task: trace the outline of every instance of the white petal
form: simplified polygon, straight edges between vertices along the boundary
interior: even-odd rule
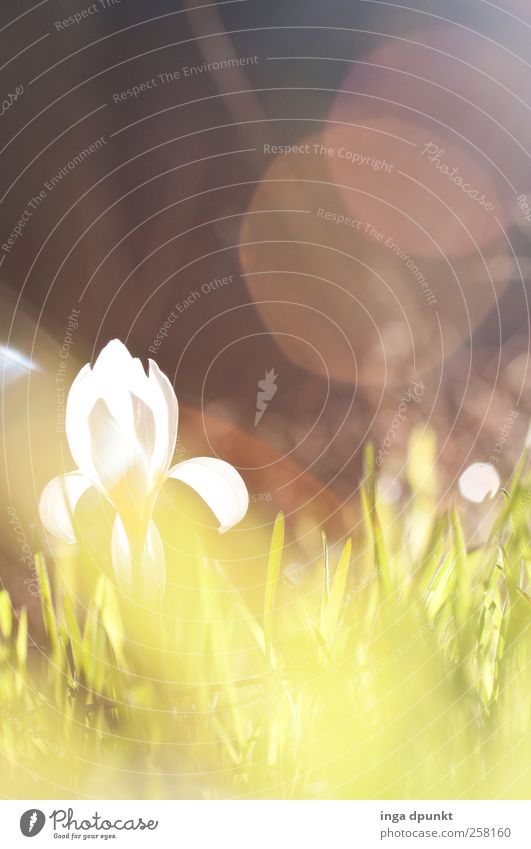
[[[169,468],[175,449],[178,427],[178,402],[172,384],[154,361],[149,359],[149,381],[152,392],[152,407],[155,419],[156,429],[156,443],[151,462],[151,475],[158,473],[165,474]]]
[[[115,481],[131,467],[145,469],[148,489],[152,488],[160,476],[167,473],[174,452],[177,434],[178,412],[177,400],[171,383],[154,362],[150,361],[149,378],[146,374],[140,360],[132,357],[125,346],[118,340],[113,340],[102,350],[92,370],[89,364],[83,368],[72,385],[67,402],[66,429],[71,452],[81,471],[103,491],[108,490],[110,480]],[[102,439],[95,447],[94,422],[99,421],[99,435],[104,423],[109,434],[103,442],[115,447],[104,452],[104,468],[95,453],[101,454]],[[103,409],[107,412],[104,417],[97,413]],[[112,468],[106,469],[111,459]]]
[[[80,470],[102,490],[106,490],[106,483],[99,473],[97,465],[94,461],[94,447],[90,424],[91,417],[98,402],[104,402],[108,414],[107,419],[113,423],[112,429],[127,446],[127,457],[136,465],[148,465],[148,450],[139,437],[148,430],[153,416],[149,399],[150,389],[149,381],[140,361],[132,358],[125,346],[117,340],[113,340],[102,350],[92,370],[89,363],[80,371],[69,392],[66,414],[66,431],[71,452]],[[154,424],[151,428],[154,434]]]
[[[87,364],[79,373],[73,383],[68,395],[66,411],[65,426],[68,442],[73,459],[81,471],[96,484],[99,484],[97,474],[92,461],[91,450],[91,444],[88,417],[97,400],[97,395],[90,364]]]
[[[120,340],[114,339],[107,344],[101,351],[94,365],[94,373],[99,380],[103,380],[109,375],[113,373],[129,374],[133,366],[134,360],[127,348]]]
[[[244,517],[247,511],[249,503],[249,497],[244,481],[234,467],[224,461],[213,458],[195,458],[176,465],[170,470],[169,477],[179,480],[193,488],[201,497],[216,516],[221,525],[219,529],[222,534],[241,521]]]
[[[166,567],[164,550],[162,540],[157,527],[152,520],[148,526],[148,530],[141,567],[142,579],[145,594],[147,593],[158,600],[160,600],[164,592],[166,581]]]
[[[467,500],[473,503],[482,503],[488,495],[491,498],[495,496],[499,489],[501,484],[499,475],[495,467],[488,463],[476,463],[467,468],[463,473],[459,480],[459,489],[463,497]]]
[[[50,481],[42,492],[39,504],[39,512],[42,523],[53,536],[66,542],[72,544],[76,542],[76,538],[72,520],[73,514],[81,496],[92,486],[92,482],[77,471],[63,476],[57,477]]]
[[[132,584],[132,567],[129,543],[123,524],[119,516],[117,514],[113,527],[111,547],[112,559],[113,566],[119,586],[125,591],[130,592]]]
[[[143,438],[142,408],[150,412],[152,419],[155,413],[152,387],[140,360],[131,356],[126,347],[116,339],[107,344],[96,360],[92,371],[95,395],[104,402],[116,424],[118,431],[131,443],[138,443],[138,451],[146,456],[151,453],[153,446],[146,444]]]
[[[89,428],[91,440],[91,453],[93,464],[104,491],[122,516],[140,516],[144,511],[149,494],[147,460],[135,438],[123,433],[110,412],[105,401],[99,398],[89,416]]]
[[[118,515],[114,524],[112,538],[112,562],[118,582],[122,589],[127,592],[137,589],[148,603],[154,604],[159,602],[164,592],[166,580],[166,570],[164,550],[159,532],[155,524],[151,520],[143,545],[143,550],[140,562],[133,562],[130,545],[124,526]]]
[[[98,398],[104,401],[120,432],[131,442],[136,441],[135,421],[133,405],[132,392],[143,401],[143,382],[147,384],[147,377],[142,367],[140,360],[132,358],[127,349],[119,340],[113,340],[102,350],[95,363],[92,371],[95,393]]]

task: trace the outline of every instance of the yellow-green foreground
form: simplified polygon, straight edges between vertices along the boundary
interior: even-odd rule
[[[365,481],[360,498],[360,526],[341,552],[324,548],[322,564],[307,571],[298,587],[286,587],[283,518],[277,518],[270,550],[262,614],[254,615],[230,580],[230,570],[198,554],[193,568],[197,587],[171,591],[160,611],[149,613],[140,600],[126,599],[101,575],[86,603],[67,586],[60,560],[48,574],[43,558],[36,558],[46,641],[28,642],[26,611],[13,612],[7,592],[0,592],[0,794],[13,798],[524,798],[531,792],[530,552],[528,523],[531,501],[531,477],[526,456],[516,470],[509,490],[498,495],[498,515],[486,543],[468,552],[457,510],[437,515],[432,451],[420,442],[407,473],[413,497],[398,510],[378,497],[372,452],[367,452]]]

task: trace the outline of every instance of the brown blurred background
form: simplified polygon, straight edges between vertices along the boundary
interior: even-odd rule
[[[61,428],[61,396],[82,364],[94,358],[108,340],[117,336],[145,361],[152,356],[173,381],[181,406],[180,456],[217,455],[240,467],[253,499],[247,526],[268,528],[278,509],[287,511],[293,544],[307,525],[324,526],[333,538],[346,534],[354,521],[363,445],[370,439],[380,446],[412,381],[422,386],[421,403],[411,403],[383,466],[387,475],[400,475],[412,426],[422,422],[437,430],[445,498],[452,495],[456,476],[468,463],[494,456],[503,480],[508,478],[525,440],[529,410],[528,376],[530,231],[531,19],[526,2],[418,2],[416,11],[376,2],[226,2],[212,3],[45,1],[37,4],[6,3],[0,11],[0,38],[3,44],[1,142],[1,259],[4,501],[16,511],[23,537],[5,509],[2,518],[1,574],[19,604],[25,593],[21,543],[35,551],[42,543],[36,512],[38,495],[49,477],[73,467]],[[273,369],[278,390],[256,426],[258,383]]]

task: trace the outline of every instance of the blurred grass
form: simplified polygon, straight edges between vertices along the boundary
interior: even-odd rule
[[[497,516],[482,546],[468,549],[458,508],[437,512],[436,446],[431,435],[413,434],[406,474],[413,495],[405,502],[390,504],[379,492],[372,449],[367,449],[365,477],[360,496],[361,524],[339,550],[324,538],[321,567],[307,570],[296,589],[286,587],[283,516],[277,516],[267,566],[262,617],[251,612],[242,593],[230,582],[230,569],[207,557],[198,546],[194,564],[196,586],[178,591],[179,563],[173,564],[173,585],[164,608],[149,612],[139,599],[122,597],[109,579],[80,553],[76,568],[94,573],[90,599],[84,599],[60,561],[49,571],[42,555],[36,558],[45,641],[37,645],[29,638],[26,610],[13,611],[7,591],[0,591],[0,748],[4,757],[0,793],[11,798],[454,798],[528,798],[531,788],[530,545],[531,471],[525,454],[505,494],[500,493]]]

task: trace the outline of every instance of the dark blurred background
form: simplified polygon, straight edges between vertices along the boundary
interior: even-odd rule
[[[1,5],[1,260],[4,496],[24,530],[14,534],[12,513],[2,515],[2,576],[19,601],[23,594],[20,540],[34,550],[42,544],[36,511],[39,493],[49,478],[72,466],[61,425],[63,396],[79,368],[116,336],[145,361],[152,356],[173,381],[182,408],[179,456],[218,455],[240,468],[253,498],[250,525],[268,527],[278,509],[286,510],[294,539],[312,522],[339,538],[357,521],[356,500],[363,445],[370,439],[381,446],[412,384],[422,387],[419,403],[410,401],[382,468],[391,479],[400,475],[413,425],[433,427],[439,439],[444,499],[453,496],[455,478],[468,463],[493,459],[505,481],[526,439],[529,408],[528,378],[530,233],[531,17],[527,0],[417,2],[407,9],[393,3],[302,0],[182,3],[43,0],[36,4],[7,2]],[[258,383],[273,369],[278,390],[256,425]]]

